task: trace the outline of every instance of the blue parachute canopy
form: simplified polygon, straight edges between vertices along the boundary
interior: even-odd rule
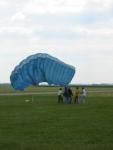
[[[37,53],[39,54],[32,55],[28,57],[22,61],[21,61],[19,65],[15,67],[11,74],[10,78],[11,82],[11,86],[12,85],[14,89],[21,90],[22,90],[31,85],[37,85],[42,82],[47,82],[50,86],[51,84],[56,85],[65,86],[69,84],[73,77],[75,73],[75,69],[73,66],[69,65],[54,57],[50,55],[43,53]]]

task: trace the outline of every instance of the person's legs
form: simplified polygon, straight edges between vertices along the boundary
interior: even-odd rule
[[[79,104],[79,96],[76,96],[76,103]]]
[[[75,96],[74,103],[77,103],[77,96]]]
[[[67,100],[65,96],[64,97],[64,102],[65,104]]]
[[[69,102],[71,105],[72,101],[72,97],[69,98]]]
[[[82,102],[85,103],[85,96],[83,96],[83,98]]]
[[[60,98],[62,104],[63,102],[63,96],[61,94],[61,100]]]
[[[69,101],[69,97],[66,97],[66,102],[68,105]]]
[[[65,97],[65,103],[68,104],[69,104],[69,97]]]
[[[69,96],[67,99],[67,103],[70,104],[71,98]]]
[[[60,103],[63,103],[63,98],[61,94],[60,97]]]
[[[60,95],[58,95],[58,103],[60,103]]]
[[[83,99],[82,95],[81,94],[78,98],[78,103],[81,103]]]

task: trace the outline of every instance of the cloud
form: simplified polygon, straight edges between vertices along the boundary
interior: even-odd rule
[[[39,13],[43,14],[48,13],[53,14],[58,13],[56,14],[60,13],[58,14],[65,13],[83,13],[90,10],[103,11],[103,12],[107,10],[111,9],[111,7],[113,4],[112,0],[105,1],[105,0],[101,1],[103,0],[97,0],[99,1],[95,0],[90,1],[88,0],[81,0],[77,1],[71,0],[47,0],[49,1],[43,0],[42,1],[36,0],[32,0],[31,2],[30,0],[24,8],[24,12],[26,12],[28,14],[34,14]]]
[[[81,0],[77,1],[73,0],[25,0],[22,1],[18,0],[11,0],[9,1],[5,0],[0,2],[0,59],[1,64],[6,65],[2,74],[1,72],[1,81],[9,81],[9,76],[10,72],[16,64],[29,55],[40,52],[45,52],[57,57],[70,64],[73,64],[77,69],[77,75],[72,82],[89,82],[87,83],[105,81],[111,82],[113,74],[108,75],[108,71],[112,70],[113,51],[113,8],[113,4],[112,0]],[[107,81],[106,76],[110,77]]]
[[[13,21],[17,20],[21,20],[19,21],[25,20],[26,17],[23,13],[19,12],[17,13],[14,15],[13,15],[11,19],[13,20],[11,21],[15,20]]]
[[[34,1],[29,0],[28,2],[25,0],[22,2],[11,0],[11,4],[10,6],[12,11],[12,13],[14,8],[14,12],[11,17],[4,21],[4,18],[2,21],[2,26],[8,28],[13,27],[15,28],[13,29],[22,27],[23,32],[23,28],[28,29],[28,34],[30,29],[34,31],[34,32],[40,29],[40,31],[43,35],[43,32],[47,33],[49,30],[51,35],[52,30],[59,32],[63,31],[65,35],[67,30],[67,36],[69,31],[71,35],[70,27],[71,28],[78,28],[82,31],[81,29],[85,27],[82,26],[90,26],[87,30],[92,26],[96,25],[103,26],[103,23],[108,22],[112,19],[113,15],[111,7],[112,1],[109,0],[108,2],[100,0],[98,1],[90,1],[86,0],[86,1],[81,0],[77,2],[73,0],[57,0],[59,1],[51,0],[46,1],[44,0],[41,1],[37,0],[32,0]],[[76,13],[76,6],[77,8],[82,7],[84,8],[84,11],[80,11],[82,9],[79,9],[80,12],[81,13]],[[9,2],[5,1],[3,5],[8,4],[5,6],[9,7]],[[63,10],[63,7],[65,11],[60,12],[59,10],[55,10],[55,8]],[[52,8],[56,12],[52,13]],[[40,10],[45,12],[40,14]],[[73,7],[75,11],[71,12]],[[70,10],[66,8],[70,6]],[[101,8],[100,9],[99,12],[97,7]],[[15,5],[17,9],[16,11],[15,9]],[[58,35],[57,32],[56,35]]]
[[[60,13],[58,14],[65,13],[83,13],[90,10],[103,11],[104,13],[104,11],[112,9],[113,3],[113,1],[111,0],[90,0],[81,0],[77,1],[73,0],[47,0],[49,1],[45,0],[25,0],[21,1],[17,0],[11,0],[9,1],[5,0],[2,2],[0,2],[0,6],[1,6],[5,8],[10,6],[10,8],[15,10],[16,7],[16,12],[23,12],[27,14],[40,14],[38,13],[44,14],[48,13],[51,14]]]

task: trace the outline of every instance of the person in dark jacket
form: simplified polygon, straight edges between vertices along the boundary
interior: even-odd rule
[[[64,89],[63,95],[64,99],[64,103],[69,103],[69,95],[68,88],[66,86]]]
[[[71,88],[68,88],[69,101],[70,105],[72,102],[73,93],[71,89]]]

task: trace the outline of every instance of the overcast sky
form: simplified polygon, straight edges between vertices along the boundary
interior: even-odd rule
[[[113,0],[78,0],[80,1],[72,0],[0,0],[0,73],[0,83],[6,82],[10,82],[10,79],[9,79],[11,72],[18,63],[23,59],[32,54],[39,53],[48,53],[60,59],[65,62],[70,64],[76,67],[76,73],[71,83],[113,83]]]

